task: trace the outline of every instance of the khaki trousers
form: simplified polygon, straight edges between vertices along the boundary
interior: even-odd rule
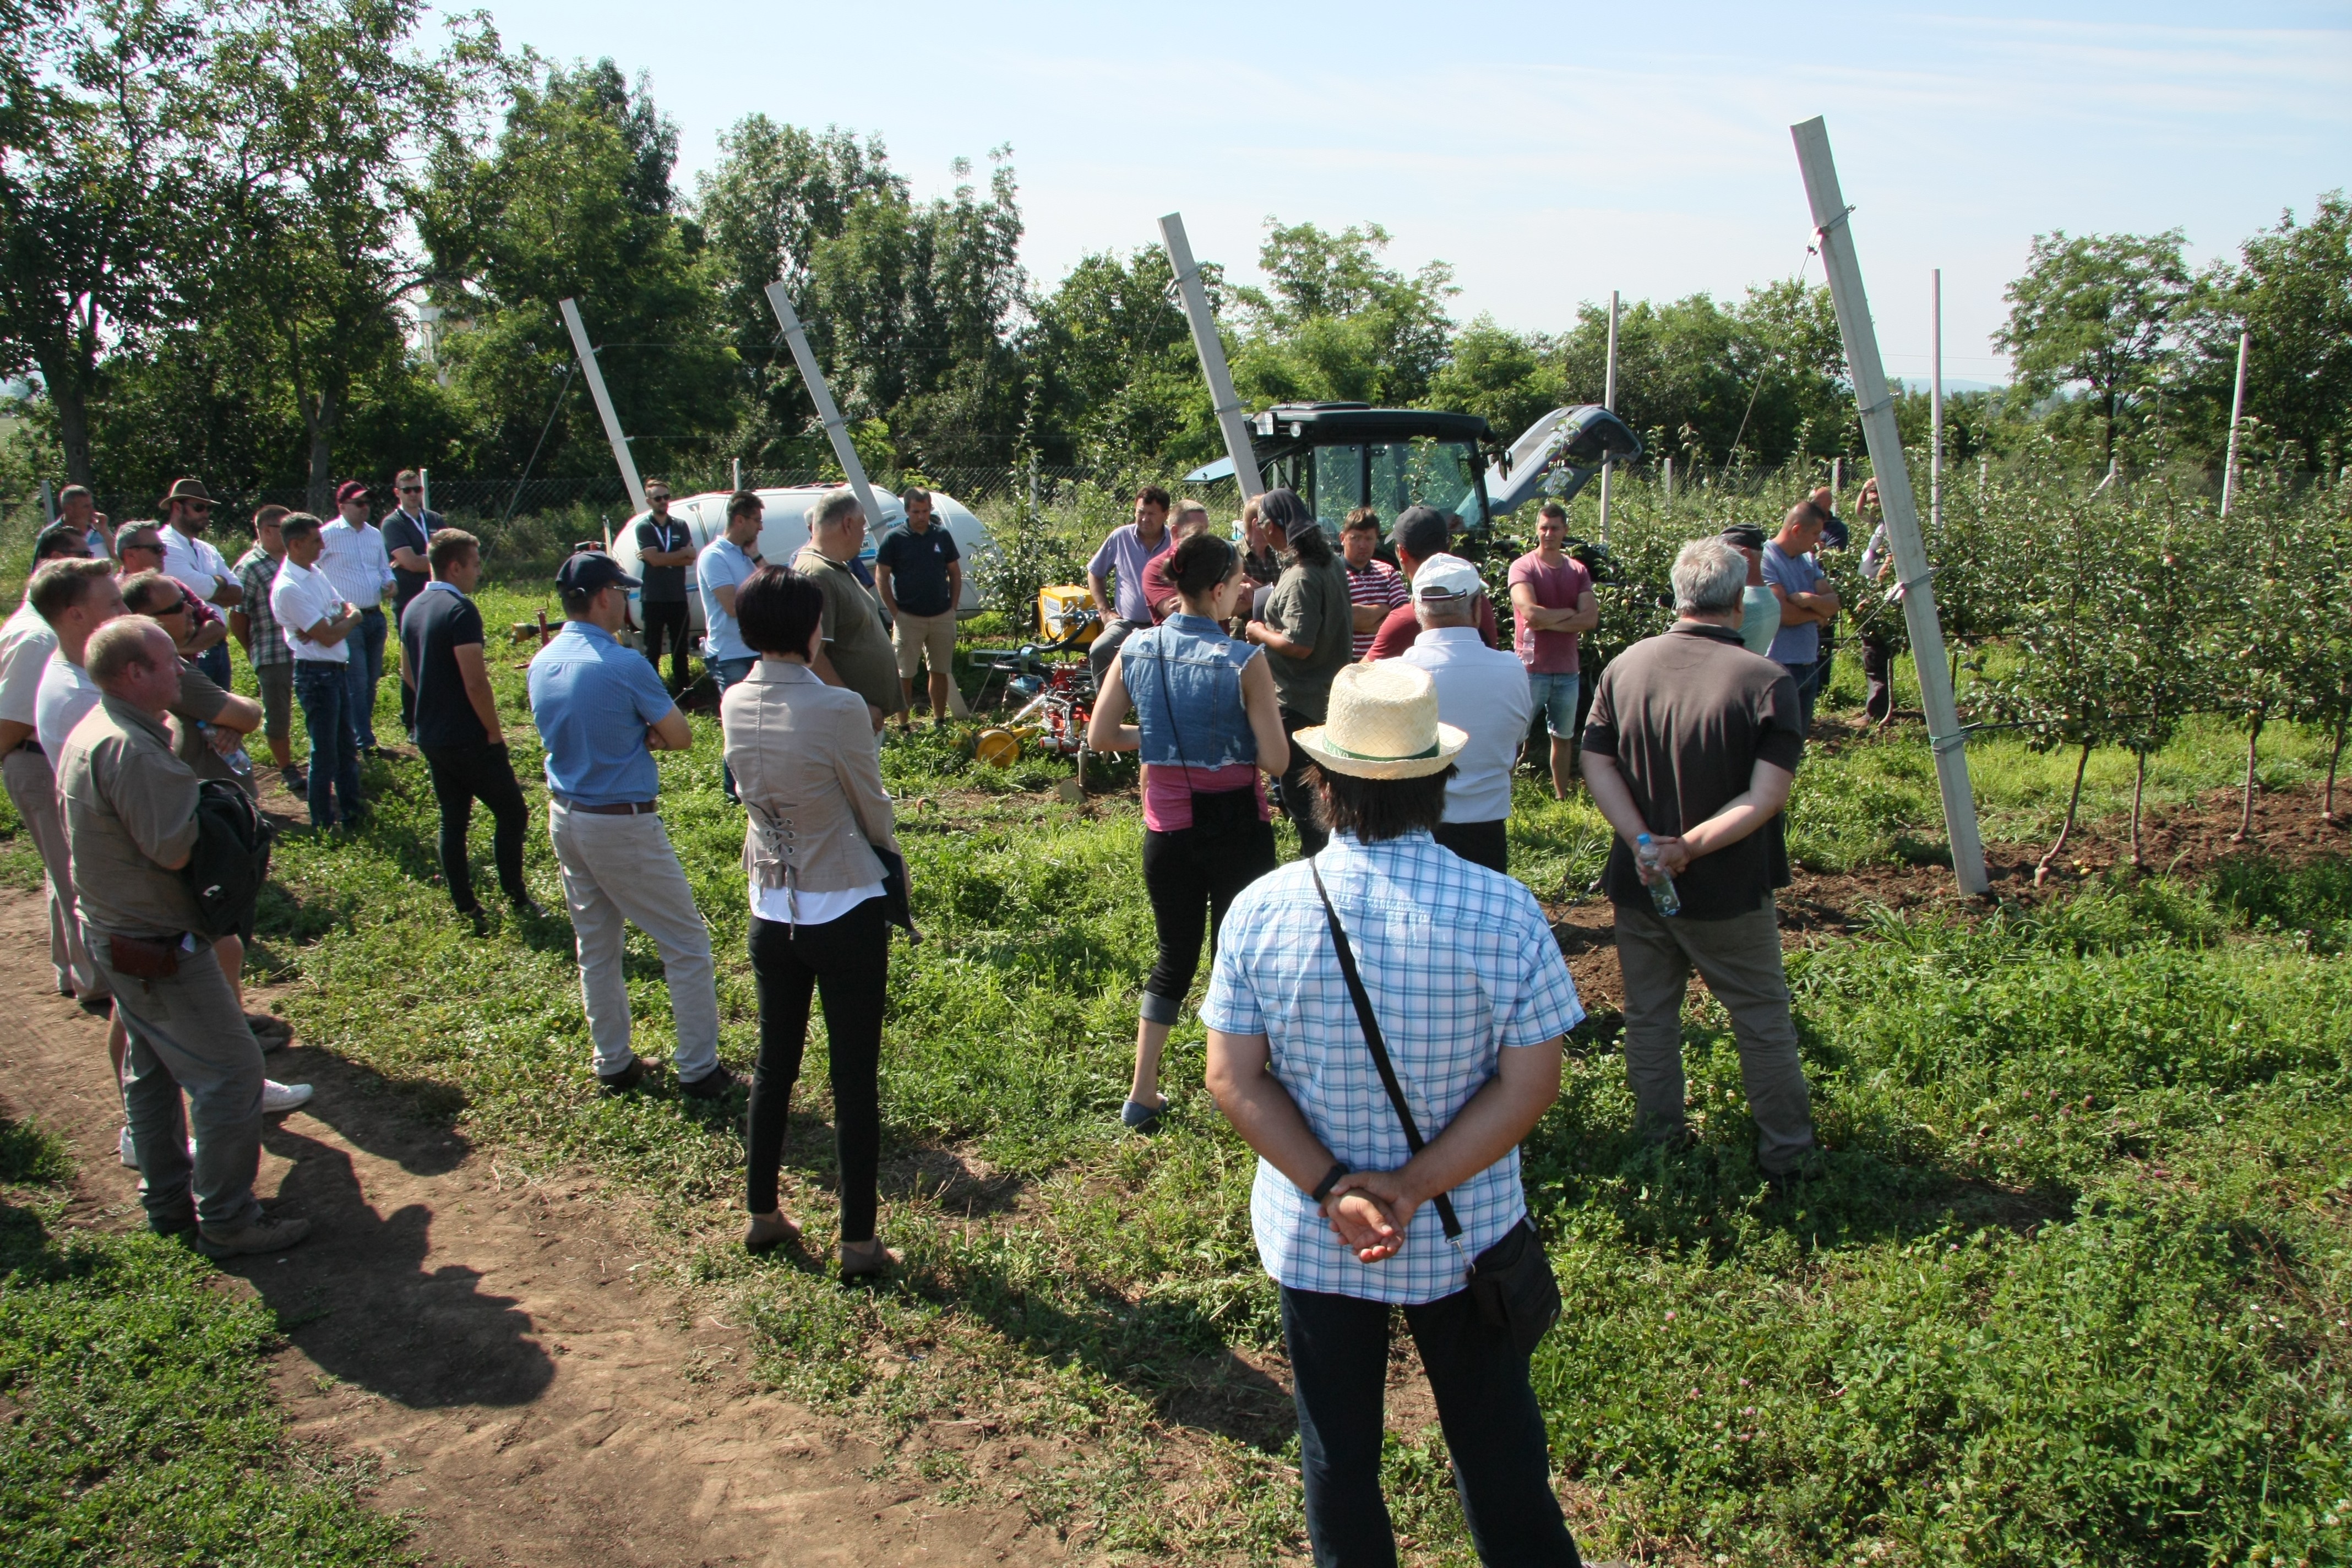
[[[33,839],[45,868],[50,934],[50,955],[56,985],[84,997],[100,997],[108,994],[85,950],[70,875],[68,848],[51,763],[46,756],[21,749],[10,752],[0,764],[7,795]]]
[[[1731,1016],[1749,1109],[1759,1131],[1758,1163],[1768,1173],[1786,1173],[1814,1142],[1808,1088],[1801,1067],[1774,909],[1770,902],[1750,913],[1723,920],[1663,919],[1649,910],[1622,904],[1615,907],[1615,936],[1625,991],[1624,1057],[1642,1131],[1664,1142],[1685,1136],[1685,1082],[1682,1057],[1682,1015],[1689,975],[1695,969]]]
[[[665,828],[656,815],[609,816],[583,811],[551,797],[549,826],[574,929],[583,1004],[594,1046],[595,1070],[605,1077],[624,1070],[633,1058],[632,1025],[624,960],[625,925],[633,921],[654,940],[665,965],[676,1030],[675,1070],[682,1081],[699,1080],[717,1068],[718,1016],[714,965],[709,934]]]
[[[112,972],[104,932],[90,931],[100,969],[110,981],[129,1039],[123,1090],[127,1118],[142,1176],[142,1200],[155,1228],[168,1230],[182,1223],[192,1195],[195,1217],[207,1230],[234,1232],[259,1217],[254,1188],[264,1130],[262,1052],[211,945],[200,941],[180,954],[177,974],[148,982]],[[195,1148],[192,1163],[186,1145],[192,1134]]]

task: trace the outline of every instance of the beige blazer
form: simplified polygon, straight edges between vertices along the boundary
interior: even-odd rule
[[[807,892],[841,891],[881,881],[885,873],[872,846],[897,852],[892,809],[879,773],[877,741],[865,700],[851,690],[826,685],[806,666],[761,658],[746,679],[727,689],[720,705],[725,758],[749,815],[742,865],[755,885],[765,889],[788,886]]]

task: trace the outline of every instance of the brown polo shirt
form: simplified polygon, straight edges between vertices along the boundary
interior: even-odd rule
[[[1581,742],[1586,752],[1612,758],[1653,835],[1677,836],[1710,817],[1748,787],[1758,760],[1794,772],[1802,754],[1803,734],[1795,685],[1785,668],[1748,651],[1735,629],[1683,621],[1665,634],[1643,640],[1611,660],[1600,678]],[[1728,919],[1759,909],[1771,890],[1790,882],[1783,813],[1742,840],[1695,860],[1675,879],[1685,919]],[[1602,886],[1612,903],[1645,906],[1652,896],[1641,880],[1631,847],[1621,839],[1613,843]]]
[[[68,843],[70,871],[83,920],[102,932],[143,938],[172,937],[195,930],[200,922],[194,895],[184,877],[157,862],[183,860],[197,837],[198,779],[173,753],[172,733],[163,722],[109,695],[74,728],[55,764]]]

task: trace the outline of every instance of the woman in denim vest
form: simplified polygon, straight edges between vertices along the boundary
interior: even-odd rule
[[[1131,1130],[1148,1130],[1169,1103],[1158,1086],[1160,1053],[1197,969],[1204,926],[1213,952],[1216,931],[1234,897],[1254,879],[1276,868],[1276,847],[1262,775],[1279,776],[1289,760],[1271,671],[1259,649],[1227,637],[1222,628],[1250,585],[1231,542],[1203,532],[1184,540],[1172,552],[1169,571],[1182,606],[1160,626],[1131,634],[1109,667],[1089,727],[1089,743],[1095,750],[1141,752],[1146,835],[1142,866],[1158,933],[1158,955],[1140,998],[1135,1070],[1121,1120]],[[1123,722],[1131,704],[1139,723]]]

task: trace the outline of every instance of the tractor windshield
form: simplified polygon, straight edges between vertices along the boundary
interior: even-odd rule
[[[1366,448],[1369,492],[1366,502],[1381,513],[1384,529],[1408,507],[1423,504],[1457,514],[1472,527],[1483,521],[1477,506],[1475,453],[1470,442],[1422,438],[1372,445]]]

